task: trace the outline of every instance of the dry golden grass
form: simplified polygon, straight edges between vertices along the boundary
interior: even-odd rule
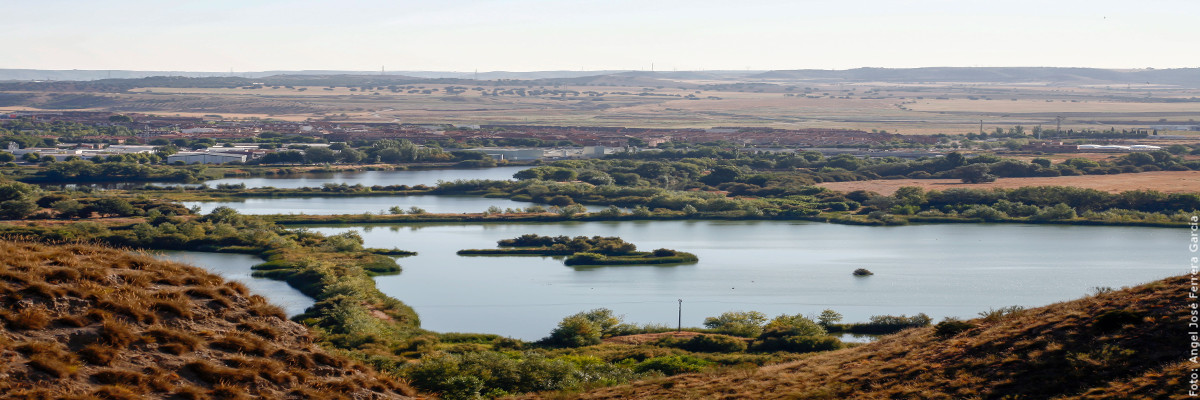
[[[218,114],[227,118],[271,118],[296,121],[311,117],[351,122],[392,122],[396,120],[410,123],[509,124],[683,128],[707,128],[717,126],[760,126],[782,128],[818,128],[879,129],[907,134],[963,133],[976,131],[980,120],[987,121],[989,131],[995,127],[1053,125],[1055,115],[1066,114],[1065,129],[1145,128],[1163,119],[1174,122],[1200,119],[1200,104],[1192,102],[1166,102],[1159,99],[1196,97],[1200,92],[1196,89],[1147,87],[1154,95],[1145,101],[1130,100],[1129,88],[1063,87],[1033,84],[1021,85],[986,83],[935,83],[905,84],[870,82],[819,83],[778,81],[779,86],[763,91],[729,86],[730,82],[665,81],[653,87],[632,86],[627,82],[615,83],[623,86],[529,86],[525,83],[511,86],[480,85],[487,89],[559,90],[606,93],[603,97],[575,96],[483,96],[473,89],[459,95],[445,95],[446,84],[415,84],[426,89],[439,89],[431,94],[338,88],[314,87],[245,89],[237,88],[141,88],[111,96],[130,104],[121,109],[148,107],[144,111],[159,114],[191,116]],[[679,87],[694,84],[727,85],[714,88]],[[688,100],[677,96],[696,95],[701,100]],[[668,96],[639,96],[643,91]],[[30,110],[15,105],[4,110]],[[454,86],[473,88],[477,85],[463,84]]]
[[[846,192],[858,190],[866,190],[888,195],[905,186],[915,186],[930,190],[942,190],[963,188],[976,189],[1004,188],[1008,189],[1031,186],[1066,186],[1093,189],[1113,193],[1134,190],[1154,190],[1167,193],[1191,193],[1200,192],[1200,171],[1157,171],[1112,175],[1095,175],[1019,178],[1001,178],[989,183],[966,184],[957,179],[896,179],[838,182],[827,182],[816,185],[837,191]]]
[[[722,371],[678,376],[601,389],[565,397],[581,399],[842,399],[1099,398],[1125,399],[1142,398],[1170,399],[1186,397],[1186,353],[1187,309],[1179,307],[1180,295],[1189,289],[1187,278],[1180,276],[1128,289],[1023,311],[1008,316],[968,321],[975,327],[948,337],[936,336],[932,327],[907,330],[864,346],[809,356],[801,360],[752,370]],[[563,394],[548,394],[540,398],[562,398]]]
[[[279,309],[257,296],[251,296],[243,285],[227,282],[196,267],[156,260],[152,257],[85,245],[51,246],[0,240],[0,296],[0,355],[0,398],[180,398],[305,398],[359,398],[370,399],[403,398],[414,393],[407,386],[340,356],[329,354],[315,346],[306,328],[285,319]]]

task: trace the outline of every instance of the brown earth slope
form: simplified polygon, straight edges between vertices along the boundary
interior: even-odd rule
[[[0,396],[7,399],[80,398],[175,398],[184,399],[261,398],[396,399],[412,393],[412,389],[347,359],[319,349],[305,327],[287,320],[282,310],[251,294],[241,284],[231,283],[195,267],[157,260],[151,257],[87,245],[52,246],[0,240],[0,343]]]
[[[1163,399],[1187,397],[1189,368],[1187,334],[1188,277],[1176,277],[1132,288],[988,319],[984,318],[968,321],[978,326],[954,335],[937,336],[933,327],[908,330],[860,347],[813,355],[803,360],[755,369],[734,369],[651,380],[566,396],[581,399],[1074,399]],[[562,398],[561,393],[547,397]]]

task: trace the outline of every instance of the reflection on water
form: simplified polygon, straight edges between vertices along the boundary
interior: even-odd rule
[[[829,335],[839,338],[842,342],[853,343],[868,343],[876,340],[883,335],[863,334],[859,334],[843,332],[839,332],[837,333],[832,333]]]
[[[218,207],[224,206],[232,208],[243,214],[255,215],[272,214],[295,214],[318,215],[371,213],[376,214],[388,214],[389,208],[397,206],[406,211],[411,207],[418,207],[430,213],[481,213],[494,206],[504,210],[511,209],[515,211],[538,205],[530,202],[521,202],[503,198],[491,198],[468,196],[424,196],[326,197],[251,198],[240,201],[216,202],[182,202],[186,207],[199,206],[201,213],[206,214]],[[590,211],[598,211],[605,208],[596,206],[585,206]]]
[[[530,167],[517,166],[475,169],[442,169],[393,171],[321,172],[276,176],[219,179],[205,182],[211,187],[221,184],[244,184],[249,188],[267,187],[284,188],[320,187],[327,183],[353,185],[360,184],[365,186],[410,185],[435,185],[440,181],[452,181],[461,179],[512,180],[515,173]]]

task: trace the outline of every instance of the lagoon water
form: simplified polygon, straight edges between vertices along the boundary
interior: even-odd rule
[[[247,198],[242,201],[212,202],[182,202],[186,207],[199,206],[201,213],[207,214],[217,207],[224,206],[232,208],[243,214],[257,215],[268,214],[306,214],[310,215],[361,214],[367,212],[375,214],[385,214],[390,207],[398,206],[406,211],[413,206],[419,207],[431,213],[480,213],[495,205],[503,209],[522,209],[535,205],[535,203],[516,201],[504,198],[488,198],[473,196],[368,196],[366,197],[300,197],[278,198]],[[605,207],[593,206],[585,206],[590,211],[601,210]]]
[[[264,262],[259,257],[243,254],[178,251],[162,251],[153,255],[160,258],[201,267],[228,280],[238,281],[246,285],[253,294],[257,294],[266,298],[273,304],[283,307],[290,317],[304,312],[306,308],[314,304],[314,300],[282,281],[253,277],[251,267]]]
[[[954,224],[871,227],[784,221],[661,221],[657,222],[590,222],[547,224],[426,224],[395,226],[309,228],[326,233],[361,230],[367,246],[419,251],[419,255],[398,260],[405,270],[399,275],[377,277],[380,290],[415,307],[425,328],[437,331],[486,332],[532,340],[546,336],[565,315],[604,306],[626,316],[626,322],[675,325],[678,299],[682,299],[683,325],[700,327],[704,318],[733,310],[757,310],[773,316],[784,313],[814,315],[829,307],[845,315],[845,322],[865,321],[872,315],[925,313],[938,320],[947,316],[970,318],[988,309],[1014,305],[1033,307],[1081,297],[1096,287],[1133,285],[1187,272],[1179,231],[1161,228],[988,224]],[[620,236],[646,250],[662,247],[694,252],[702,261],[691,265],[657,266],[569,267],[550,257],[460,257],[454,253],[463,248],[494,248],[497,240],[529,233],[548,235],[587,235]],[[850,272],[859,267],[874,271],[874,277],[853,277]]]
[[[249,188],[267,187],[284,188],[319,187],[327,183],[354,185],[361,184],[365,186],[382,185],[435,185],[440,181],[450,181],[462,179],[512,180],[517,171],[530,168],[527,165],[474,169],[432,169],[428,170],[321,172],[276,176],[241,178],[229,178],[206,181],[208,187],[215,187],[220,184],[244,184]]]

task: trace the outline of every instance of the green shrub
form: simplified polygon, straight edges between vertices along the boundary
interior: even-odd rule
[[[563,319],[551,333],[549,337],[543,340],[544,343],[554,346],[567,347],[579,347],[601,343],[602,331],[602,327],[597,323],[579,315],[573,315]]]
[[[657,371],[667,375],[673,375],[694,372],[698,372],[711,365],[712,363],[696,357],[687,355],[676,355],[674,356],[653,357],[639,363],[634,366],[634,371],[640,373],[644,373],[652,371]]]
[[[844,347],[844,345],[838,338],[826,335],[819,336],[808,335],[804,336],[768,337],[754,343],[752,350],[762,352],[784,351],[789,352],[801,353],[834,350]]]
[[[817,323],[800,314],[794,315],[781,315],[777,317],[769,323],[763,329],[763,333],[759,336],[762,338],[776,338],[798,336],[825,336],[827,333],[825,329]]]
[[[762,334],[762,326],[767,321],[767,317],[763,313],[755,311],[733,311],[726,312],[716,317],[709,317],[704,320],[704,326],[714,330],[719,333],[737,336],[748,337],[756,337]]]
[[[681,342],[677,346],[682,349],[694,352],[718,352],[722,353],[739,352],[745,351],[747,347],[745,340],[734,337],[723,335],[697,335],[688,340]]]

